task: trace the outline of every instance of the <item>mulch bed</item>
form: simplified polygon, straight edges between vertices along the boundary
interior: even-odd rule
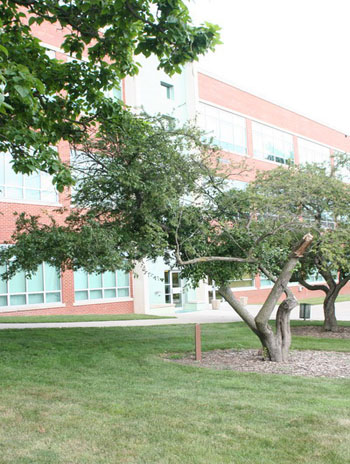
[[[259,350],[247,349],[238,350],[230,349],[228,350],[215,350],[202,353],[202,362],[196,361],[194,355],[188,355],[180,359],[171,359],[171,361],[182,364],[208,368],[233,370],[243,372],[249,372],[271,374],[284,374],[296,376],[337,378],[344,379],[350,378],[350,352],[336,352],[304,350],[299,351],[295,350],[290,351],[288,362],[275,363],[264,360]],[[298,336],[310,336],[326,338],[350,338],[350,327],[339,327],[338,332],[324,332],[322,327],[317,326],[292,327],[292,334]]]
[[[336,332],[325,332],[322,326],[301,326],[297,327],[292,327],[292,335],[301,336],[311,336],[321,338],[338,338],[343,339],[350,338],[350,326],[339,326]]]
[[[350,378],[350,352],[334,352],[303,350],[304,351],[291,350],[288,362],[282,362],[278,363],[265,361],[258,350],[247,349],[237,350],[229,349],[231,350],[216,350],[202,353],[202,362],[196,361],[193,354],[180,359],[172,359],[171,361],[182,364],[216,369],[220,370],[225,369],[243,372],[250,372],[270,374],[284,374],[296,376],[340,378],[345,379]]]

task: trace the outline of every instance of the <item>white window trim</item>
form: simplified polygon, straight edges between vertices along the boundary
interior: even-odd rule
[[[73,302],[73,306],[81,306],[98,304],[102,304],[106,303],[107,304],[125,302],[131,301],[135,300],[131,297],[119,297],[121,298],[107,299],[85,300],[81,300]]]
[[[58,308],[64,307],[67,305],[61,302],[56,302],[58,303],[41,303],[28,305],[10,306],[1,306],[0,309],[0,313],[7,312],[25,311],[41,309]],[[1,324],[1,320],[0,318],[0,322]]]
[[[44,201],[38,200],[34,200],[18,199],[4,198],[0,198],[0,203],[9,203],[22,204],[26,204],[42,206],[46,206],[61,207],[62,205],[61,203],[57,202],[50,202],[43,200]]]

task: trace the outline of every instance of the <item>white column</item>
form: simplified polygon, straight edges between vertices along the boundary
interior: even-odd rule
[[[134,272],[135,272],[133,280],[134,306],[134,312],[137,314],[145,314],[149,313],[150,306],[149,299],[149,278],[145,271],[146,271],[146,263],[139,263],[135,268]]]

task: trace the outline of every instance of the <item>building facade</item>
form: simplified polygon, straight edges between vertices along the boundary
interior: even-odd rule
[[[157,69],[157,62],[155,58],[141,59],[142,68],[137,76],[126,78],[122,84],[120,97],[135,111],[144,111],[150,114],[165,114],[181,123],[194,119],[214,140],[215,144],[222,148],[220,161],[223,165],[244,160],[251,169],[243,175],[238,176],[232,175],[232,181],[241,189],[254,178],[256,170],[269,170],[291,161],[295,163],[318,162],[331,162],[331,155],[336,152],[350,152],[350,139],[344,134],[273,103],[257,97],[205,72],[197,71],[193,65],[186,66],[181,74],[170,77]],[[106,273],[100,275],[69,271],[61,273],[43,263],[31,280],[21,272],[8,282],[0,281],[0,314],[63,314],[98,314],[139,313],[170,314],[176,311],[200,310],[210,307],[211,298],[215,298],[215,284],[204,282],[196,289],[191,289],[181,277],[178,269],[168,267],[160,257],[156,262],[143,262],[130,275],[120,271]],[[69,191],[60,194],[54,189],[49,175],[42,173],[30,175],[15,174],[11,169],[10,155],[0,153],[0,245],[9,240],[15,226],[15,212],[24,212],[38,216],[44,211],[53,212],[55,208],[70,205]],[[238,297],[245,297],[249,303],[261,303],[267,295],[272,283],[260,276],[247,275],[244,279],[230,283]],[[33,26],[34,32],[46,48],[49,56],[62,60],[70,60],[59,47],[65,33],[52,26]],[[299,299],[310,296],[311,292],[293,282],[290,287]],[[57,148],[62,159],[69,164],[70,152],[68,144],[61,142]],[[346,287],[342,293],[350,292]]]

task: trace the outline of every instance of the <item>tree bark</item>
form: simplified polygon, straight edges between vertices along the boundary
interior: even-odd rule
[[[326,295],[323,305],[324,315],[324,330],[326,331],[335,332],[338,330],[338,326],[336,317],[335,312],[335,301],[338,295],[339,291],[337,292],[332,292]]]
[[[290,312],[298,303],[295,297],[287,286],[296,264],[310,244],[312,240],[312,236],[308,233],[292,252],[282,270],[265,302],[256,317],[254,319],[249,312],[234,295],[230,287],[226,286],[221,286],[218,291],[230,305],[241,317],[255,334],[259,337],[263,347],[264,357],[269,359],[270,361],[279,362],[287,360],[291,341],[290,324]],[[282,293],[286,293],[287,297],[279,306],[276,319],[276,332],[275,334],[269,323],[269,319]]]

